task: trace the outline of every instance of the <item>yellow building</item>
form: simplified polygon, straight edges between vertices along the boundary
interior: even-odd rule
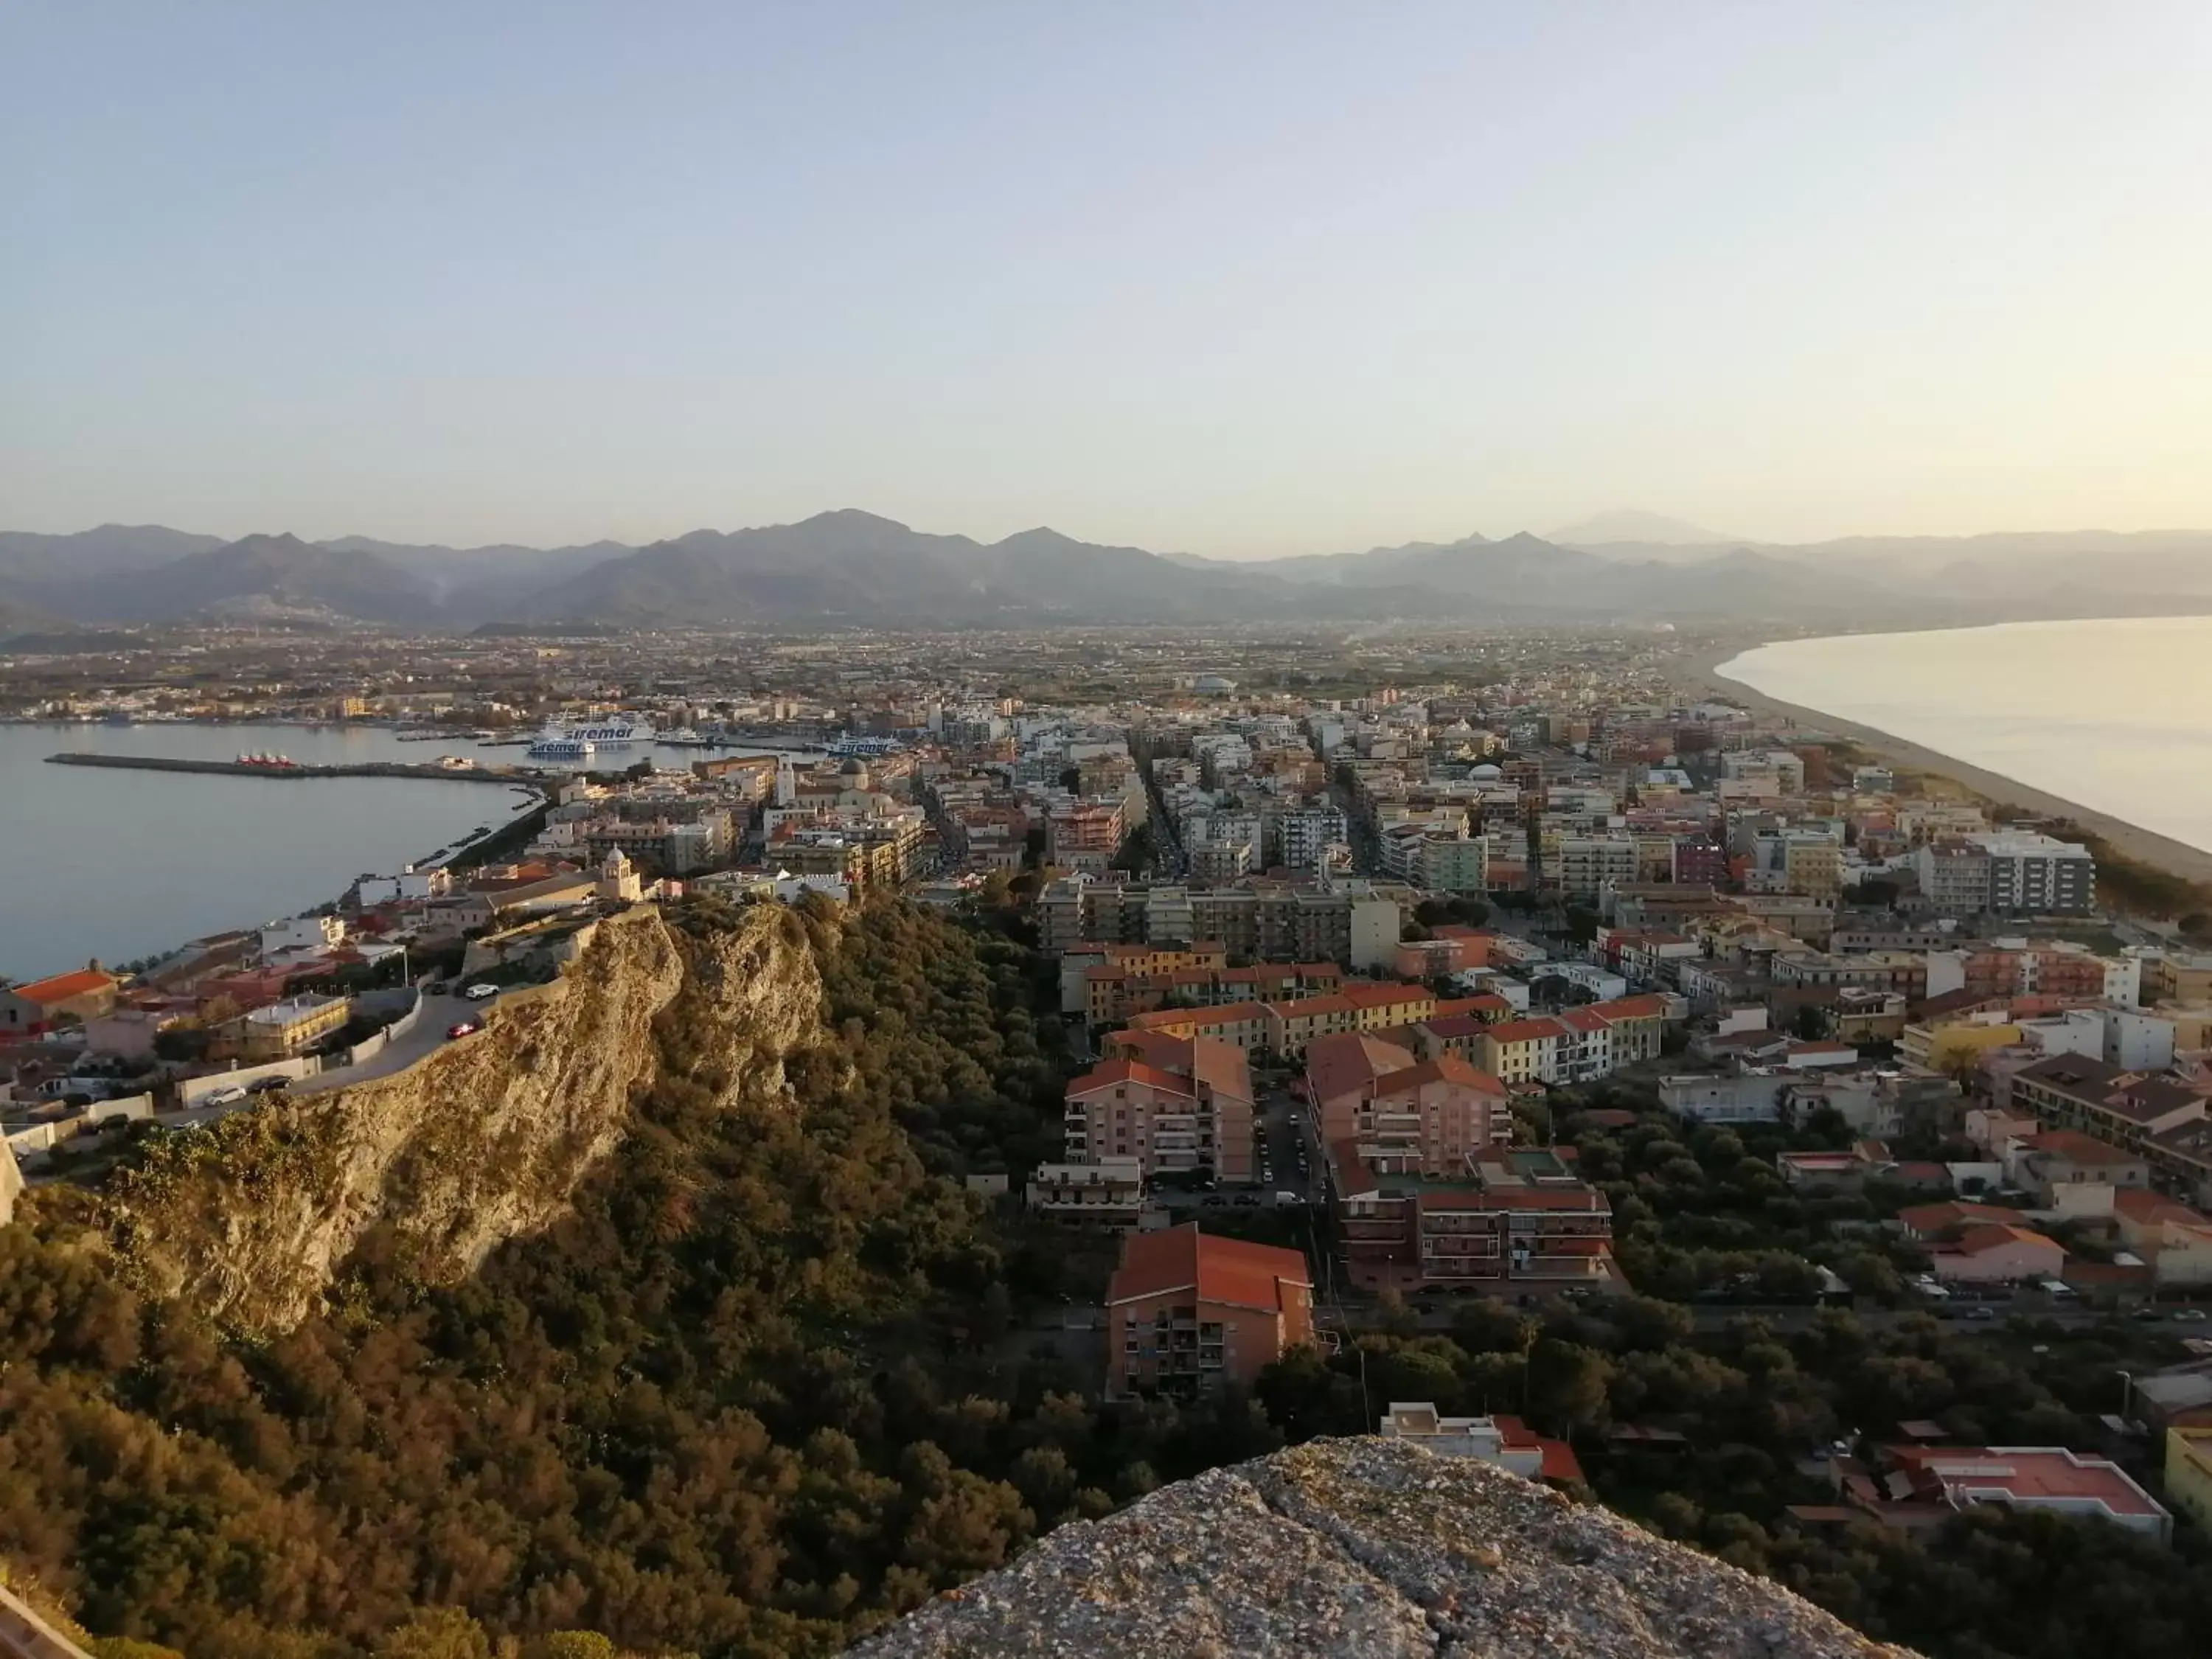
[[[1269,1045],[1271,1018],[1267,1006],[1253,1000],[1206,1008],[1166,1009],[1135,1015],[1126,1024],[1127,1031],[1137,1034],[1164,1035],[1186,1039],[1204,1036],[1231,1044],[1248,1055]],[[1109,1033],[1103,1048],[1109,1057],[1116,1053],[1115,1033]]]
[[[1841,846],[1832,836],[1790,835],[1784,843],[1784,876],[1790,892],[1819,898],[1833,899],[1840,890]]]
[[[242,1055],[252,1061],[296,1057],[346,1024],[352,1006],[350,998],[303,995],[251,1011],[240,1020]]]
[[[2164,1475],[2166,1501],[2172,1508],[2188,1516],[2198,1528],[2212,1533],[2212,1427],[2177,1426],[2167,1431]]]
[[[1921,1024],[1905,1025],[1899,1043],[1899,1053],[1905,1058],[1929,1069],[1947,1073],[1990,1050],[2018,1044],[2024,1040],[2020,1026],[2009,1024],[1989,1025],[1955,1024],[1932,1027]]]

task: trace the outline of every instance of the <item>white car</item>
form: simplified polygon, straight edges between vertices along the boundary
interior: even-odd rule
[[[462,994],[466,1000],[472,1001],[482,1001],[495,997],[499,993],[499,988],[492,984],[480,982],[468,986]]]
[[[248,1091],[242,1085],[230,1085],[210,1091],[201,1098],[197,1103],[203,1106],[215,1106],[226,1105],[246,1099]]]

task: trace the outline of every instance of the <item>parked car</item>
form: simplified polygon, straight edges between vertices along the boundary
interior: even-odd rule
[[[2208,1315],[2203,1310],[2197,1308],[2186,1308],[2176,1311],[2172,1316],[2176,1322],[2201,1323],[2207,1320]]]
[[[248,1091],[243,1085],[229,1085],[211,1091],[201,1097],[197,1103],[203,1106],[216,1106],[229,1104],[246,1099]]]
[[[1993,1322],[1996,1316],[1996,1310],[1988,1306],[1984,1305],[1972,1308],[1966,1316],[1969,1320],[1978,1322]]]
[[[482,1021],[471,1018],[460,1021],[449,1027],[447,1035],[449,1039],[457,1039],[479,1031],[483,1029]]]
[[[247,1093],[264,1093],[283,1090],[289,1087],[291,1079],[280,1073],[257,1079],[246,1086]]]
[[[479,982],[467,987],[462,994],[466,1000],[472,1001],[483,1001],[499,995],[499,987],[489,983]]]

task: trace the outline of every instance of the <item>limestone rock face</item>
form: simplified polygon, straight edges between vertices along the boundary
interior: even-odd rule
[[[1316,1442],[1160,1490],[1112,1518],[1059,1528],[1010,1567],[972,1583],[856,1646],[853,1659],[1911,1659],[1905,1650],[1874,1642],[1780,1587],[1646,1532],[1601,1508],[1577,1504],[1508,1471],[1374,1437]]]
[[[653,1082],[663,1060],[659,1016],[680,1022],[667,1036],[708,1059],[726,1103],[781,1092],[782,1054],[818,1030],[821,981],[801,933],[772,907],[761,907],[735,931],[697,938],[676,933],[653,908],[637,908],[603,923],[590,947],[556,982],[502,999],[482,1034],[439,1049],[406,1071],[296,1100],[280,1097],[171,1144],[114,1186],[109,1225],[117,1246],[153,1289],[186,1296],[236,1329],[264,1333],[290,1328],[313,1311],[339,1265],[372,1228],[386,1224],[412,1270],[434,1281],[462,1277],[501,1242],[541,1229],[566,1211],[578,1181],[623,1138],[636,1095]]]

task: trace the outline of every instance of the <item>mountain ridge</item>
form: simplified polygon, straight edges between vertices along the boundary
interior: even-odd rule
[[[159,526],[106,526],[70,535],[0,532],[0,615],[92,626],[243,617],[459,632],[489,624],[727,625],[736,627],[1011,627],[1099,624],[1462,621],[1472,623],[1717,620],[1896,627],[2212,608],[2212,531],[1990,532],[1969,538],[1848,538],[1820,544],[1564,543],[1527,532],[1373,547],[1361,552],[1237,561],[1088,542],[1042,525],[993,541],[926,531],[848,507],[788,524],[689,531],[641,547],[605,540],[541,550],[509,543],[462,549],[349,536],[319,541],[264,532],[228,542]],[[1653,518],[1616,513],[1589,524]]]

